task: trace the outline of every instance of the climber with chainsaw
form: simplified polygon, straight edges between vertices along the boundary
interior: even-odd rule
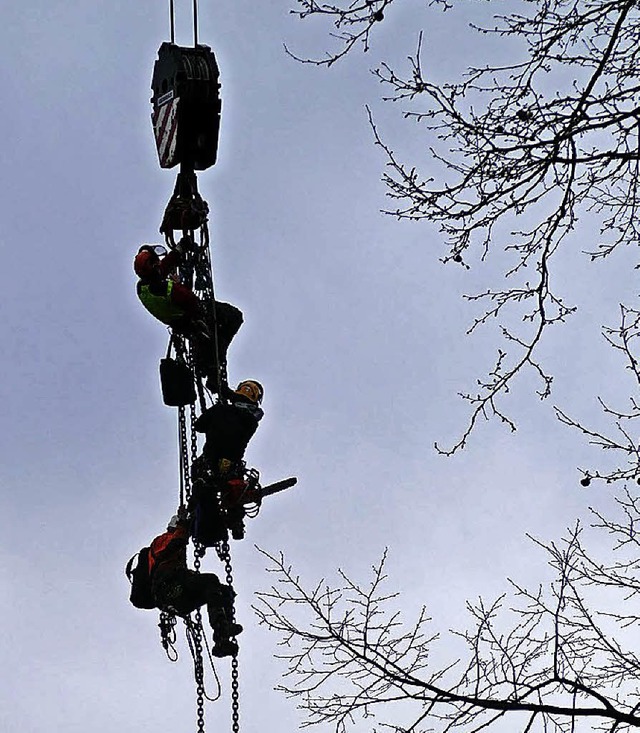
[[[194,463],[192,505],[194,516],[193,533],[194,539],[207,547],[227,538],[227,530],[231,530],[234,539],[241,539],[244,535],[245,504],[259,503],[259,497],[252,482],[246,478],[244,455],[249,442],[255,433],[264,414],[261,407],[264,391],[262,385],[255,380],[245,380],[239,384],[235,390],[228,390],[225,401],[219,400],[201,414],[195,422],[195,430],[205,434],[205,442],[202,454]]]

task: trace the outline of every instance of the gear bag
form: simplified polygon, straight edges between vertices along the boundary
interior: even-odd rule
[[[160,360],[160,379],[164,405],[176,407],[186,406],[192,404],[196,401],[196,393],[192,373],[187,364],[183,362],[167,357]]]
[[[228,540],[228,533],[217,493],[213,486],[208,486],[201,480],[194,482],[191,503],[192,514],[190,532],[194,541],[206,547],[213,547],[216,543]]]
[[[149,547],[143,547],[140,551],[130,558],[125,569],[125,573],[131,585],[129,600],[136,608],[145,609],[153,609],[157,607],[151,589],[151,580],[149,572]]]

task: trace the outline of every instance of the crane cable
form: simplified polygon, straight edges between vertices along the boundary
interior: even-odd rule
[[[193,27],[194,47],[198,45],[198,0],[193,0]],[[175,43],[175,13],[174,0],[170,0],[170,33],[171,43]]]

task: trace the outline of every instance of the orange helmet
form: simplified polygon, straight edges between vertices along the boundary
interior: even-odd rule
[[[159,262],[159,258],[153,247],[144,244],[139,250],[134,260],[133,266],[136,274],[142,279],[147,279],[152,277],[157,271],[157,266]]]
[[[255,380],[245,380],[238,384],[235,393],[243,396],[257,404],[261,403],[264,393],[262,385]]]

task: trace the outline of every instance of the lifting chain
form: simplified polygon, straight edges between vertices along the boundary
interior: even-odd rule
[[[231,666],[231,688],[232,710],[232,733],[239,733],[240,728],[239,719],[239,680],[238,659],[237,655],[232,657]]]
[[[239,733],[240,728],[239,721],[239,668],[237,655],[233,655],[231,662],[231,686],[232,720],[232,733]],[[233,589],[233,576],[229,543],[227,541],[216,544],[216,551],[221,561],[224,562],[225,570],[225,576],[227,585]],[[235,623],[235,602],[232,607],[232,623]]]
[[[177,207],[183,206],[187,215],[190,213],[200,217],[198,238],[188,224],[182,230],[183,237],[192,245],[185,250],[185,260],[180,270],[183,283],[193,289],[204,304],[206,322],[216,324],[216,305],[209,243],[210,243],[207,221],[208,205],[198,194],[195,173],[191,172],[191,178],[179,177],[172,201],[166,210],[162,228],[169,246],[174,247],[172,215],[176,212],[176,194],[180,194]],[[192,470],[197,461],[197,434],[195,430],[195,405],[178,409],[180,472],[180,506],[188,505],[192,494]],[[206,695],[204,679],[203,647],[204,635],[201,610],[197,609],[194,621],[185,618],[187,636],[193,659],[196,684],[197,722],[197,733],[205,733],[204,703]],[[238,659],[236,654],[231,661],[231,687],[232,733],[239,733],[239,674]],[[233,577],[229,543],[223,542],[216,545],[216,551],[225,568],[226,584],[233,589]],[[179,339],[176,348],[180,350],[199,383],[191,340]],[[226,363],[218,363],[216,391],[220,401],[226,402],[227,382]],[[206,548],[194,542],[194,571],[200,572],[202,559]],[[175,642],[175,618],[161,613],[161,625],[171,623],[170,630]],[[219,354],[217,326],[213,328],[215,354]],[[200,386],[199,395],[202,409],[204,409],[204,397]],[[173,648],[172,642],[166,644],[163,634],[163,646]],[[235,623],[235,607],[234,603],[231,622]],[[181,220],[186,223],[185,214]]]
[[[186,413],[185,406],[178,407],[178,431],[179,453],[180,495],[180,506],[183,507],[188,503],[191,493],[190,489],[191,485],[189,472],[188,455],[186,450],[187,442],[187,436]]]
[[[195,422],[195,410],[194,405],[190,405],[189,408],[191,430],[190,439],[190,462],[192,467],[195,462],[197,457],[198,448],[197,443],[197,436],[196,431],[194,426]]]
[[[197,733],[205,733],[204,706],[205,687],[204,684],[204,669],[202,649],[202,637],[203,633],[201,611],[199,607],[195,613],[196,621],[196,628],[193,634],[194,648],[194,667],[196,683],[197,719]]]
[[[203,649],[203,630],[201,609],[199,607],[195,613],[195,630],[192,625],[193,644],[192,655],[193,655],[196,686],[197,733],[205,733],[204,701],[205,695]],[[186,434],[183,446],[183,460],[189,467],[189,477],[197,455],[197,436],[195,428],[195,409],[193,403],[189,408],[189,417],[190,439],[187,447]],[[204,553],[202,546],[194,542],[194,569],[196,573],[200,573],[201,559]],[[189,348],[189,366],[193,368],[193,353]],[[189,499],[191,494],[191,484],[189,484]]]
[[[191,475],[193,468],[196,463],[198,449],[197,440],[197,434],[195,428],[195,422],[196,418],[194,405],[189,406],[190,439],[189,444],[189,452],[187,452],[186,434],[184,445],[184,458],[189,465],[189,474]],[[194,568],[197,573],[200,573],[201,559],[205,553],[205,548],[194,540]],[[193,368],[193,358],[191,350],[189,353],[189,366]],[[192,485],[190,483],[188,499],[191,499],[191,491]]]
[[[197,434],[195,428],[195,408],[193,404],[189,406],[187,420],[187,410],[185,406],[178,407],[179,445],[180,475],[180,506],[188,505],[190,501],[192,492],[192,470],[197,457]],[[188,348],[185,355],[188,367],[193,370],[193,362],[192,349]]]
[[[221,697],[221,685],[213,661],[202,620],[202,612],[198,609],[195,613],[195,621],[189,616],[183,618],[185,624],[186,636],[194,665],[194,674],[196,681],[197,719],[197,733],[205,733],[205,699],[213,703]],[[213,674],[213,679],[218,691],[212,696],[207,693],[205,681],[205,650],[208,662]]]

